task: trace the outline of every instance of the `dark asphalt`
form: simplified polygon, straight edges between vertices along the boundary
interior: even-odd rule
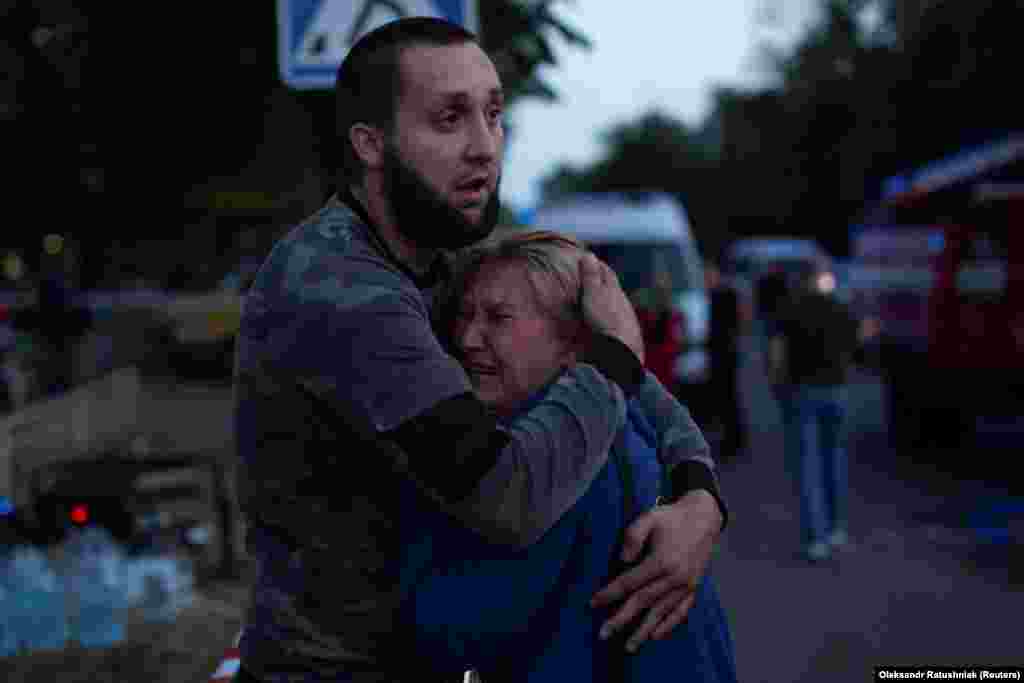
[[[762,376],[760,360],[750,347],[741,377],[742,396],[751,422],[751,452],[739,460],[722,464],[723,486],[732,511],[732,522],[720,545],[715,571],[734,634],[741,683],[860,682],[872,680],[872,665],[1023,665],[1024,641],[1019,621],[1024,610],[1019,572],[1011,583],[1010,561],[1020,567],[1020,546],[984,543],[968,526],[971,516],[991,502],[1010,498],[1008,453],[978,450],[951,455],[984,468],[988,480],[969,480],[925,464],[931,454],[919,455],[914,461],[896,454],[885,443],[881,385],[869,377],[860,377],[851,388],[850,501],[851,545],[825,564],[809,565],[800,558],[796,492],[784,468],[778,412]]]

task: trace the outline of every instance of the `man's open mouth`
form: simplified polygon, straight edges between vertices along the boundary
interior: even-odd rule
[[[461,193],[480,193],[487,187],[488,181],[486,177],[480,177],[457,185],[456,190]]]

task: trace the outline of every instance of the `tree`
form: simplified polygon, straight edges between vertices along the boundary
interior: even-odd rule
[[[1018,53],[1014,28],[1024,17],[1024,5],[990,0],[969,3],[884,0],[874,2],[832,0],[826,3],[822,22],[806,36],[783,66],[783,95],[793,126],[807,130],[797,146],[808,193],[795,204],[794,214],[808,219],[809,224],[836,226],[826,230],[825,240],[840,254],[845,250],[845,227],[865,201],[876,195],[882,177],[914,166],[1011,127],[1021,122],[1022,107],[1006,95]],[[868,31],[856,21],[860,13],[871,4],[881,8],[879,24]]]
[[[945,0],[822,0],[817,20],[787,53],[762,45],[759,61],[768,78],[758,91],[720,87],[713,92],[711,113],[695,131],[658,114],[647,114],[604,133],[607,153],[593,164],[580,168],[559,166],[543,181],[545,197],[573,192],[646,186],[675,192],[691,211],[699,238],[706,247],[740,235],[795,234],[818,238],[834,255],[846,254],[849,224],[879,191],[881,179],[1015,127],[1024,121],[1024,107],[1011,96],[1019,50],[1017,33],[1024,17],[1024,4],[994,0],[962,3]]]
[[[196,223],[196,215],[176,211],[182,194],[197,205],[196,213],[213,209],[201,199],[230,192],[263,197],[309,196],[288,209],[297,216],[321,200],[334,165],[334,107],[331,92],[293,92],[281,83],[278,72],[275,2],[247,3],[243,11],[229,3],[211,3],[198,15],[163,7],[153,20],[127,28],[112,15],[120,6],[59,0],[12,0],[0,3],[0,54],[8,73],[0,82],[0,117],[9,133],[9,157],[17,158],[18,189],[8,194],[26,206],[21,215],[45,214],[5,236],[4,247],[23,249],[31,269],[43,235],[54,230],[82,238],[82,262],[91,269],[86,285],[99,281],[111,259],[108,253],[123,241],[138,241],[141,229],[149,237],[180,238],[182,226]],[[494,54],[512,102],[526,97],[558,98],[539,75],[540,65],[554,66],[553,45],[586,48],[590,41],[554,13],[555,1],[479,0],[483,43]]]
[[[557,101],[558,95],[540,76],[538,69],[542,66],[558,66],[552,47],[551,35],[556,35],[569,47],[588,50],[593,46],[588,38],[556,15],[551,8],[558,0],[498,0],[489,2],[479,2],[482,44],[496,63],[509,103],[524,98],[533,97],[552,102]]]
[[[519,0],[479,0],[480,33],[482,45],[494,60],[506,91],[506,101],[512,104],[524,98],[539,98],[551,101],[557,100],[558,94],[539,76],[540,66],[557,66],[557,60],[552,49],[553,43],[560,42],[575,49],[588,49],[591,44],[586,37],[555,14],[553,7],[558,0],[545,0],[526,2]],[[253,100],[266,100],[282,93],[298,102],[307,113],[308,121],[296,125],[305,125],[314,131],[314,145],[321,176],[329,180],[336,165],[336,139],[333,96],[330,91],[289,91],[277,78],[273,35],[266,36],[260,33],[264,40],[258,55],[250,48],[232,48],[242,54],[234,57],[225,55],[225,64],[243,63],[253,79],[243,90],[248,96],[245,104],[237,100],[231,103],[235,108],[247,107],[251,111],[262,111],[261,104]],[[248,160],[237,150],[227,156],[236,164]],[[243,119],[250,126],[261,126],[263,121],[251,116]],[[226,127],[241,116],[226,116],[221,113]],[[273,17],[260,24],[273,28]],[[332,183],[327,183],[326,191],[330,191]],[[254,68],[257,59],[260,67]]]

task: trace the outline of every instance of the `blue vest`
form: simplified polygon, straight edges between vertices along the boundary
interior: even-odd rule
[[[541,683],[682,680],[730,683],[735,681],[731,638],[711,577],[706,575],[686,622],[663,641],[646,643],[636,655],[624,655],[620,641],[614,647],[598,638],[598,628],[613,612],[589,608],[589,600],[623,568],[617,564],[625,528],[638,514],[652,508],[662,486],[662,469],[656,457],[655,434],[636,405],[630,404],[626,426],[619,434],[609,460],[585,494],[538,542],[521,551],[492,543],[446,516],[408,484],[403,499],[404,558],[401,572],[406,599],[402,611],[402,626],[409,630],[411,654],[436,670],[429,674],[457,681],[465,669],[477,669],[487,683],[506,681]]]

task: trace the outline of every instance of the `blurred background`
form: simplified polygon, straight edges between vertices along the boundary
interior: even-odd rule
[[[8,182],[0,238],[0,600],[0,679],[12,681],[206,681],[239,632],[250,574],[234,495],[230,400],[234,341],[244,291],[272,244],[334,191],[333,101],[328,87],[349,35],[408,12],[449,16],[477,30],[501,73],[509,99],[502,228],[550,227],[579,233],[618,270],[647,324],[659,374],[685,400],[723,457],[723,484],[736,519],[717,552],[716,573],[733,623],[741,681],[863,680],[880,663],[1019,664],[1021,499],[1009,473],[1024,437],[1024,108],[1017,99],[1024,3],[1009,0],[722,0],[706,6],[655,0],[410,0],[394,2],[290,0],[140,9],[60,0],[0,0],[0,108]],[[783,458],[780,413],[764,375],[764,331],[777,293],[813,266],[831,272],[830,293],[848,304],[869,331],[850,384],[851,545],[832,563],[813,567],[799,561],[797,496]],[[716,344],[711,271],[734,294],[736,385],[747,445],[727,453],[729,422],[711,407]],[[595,213],[622,218],[594,225]]]

